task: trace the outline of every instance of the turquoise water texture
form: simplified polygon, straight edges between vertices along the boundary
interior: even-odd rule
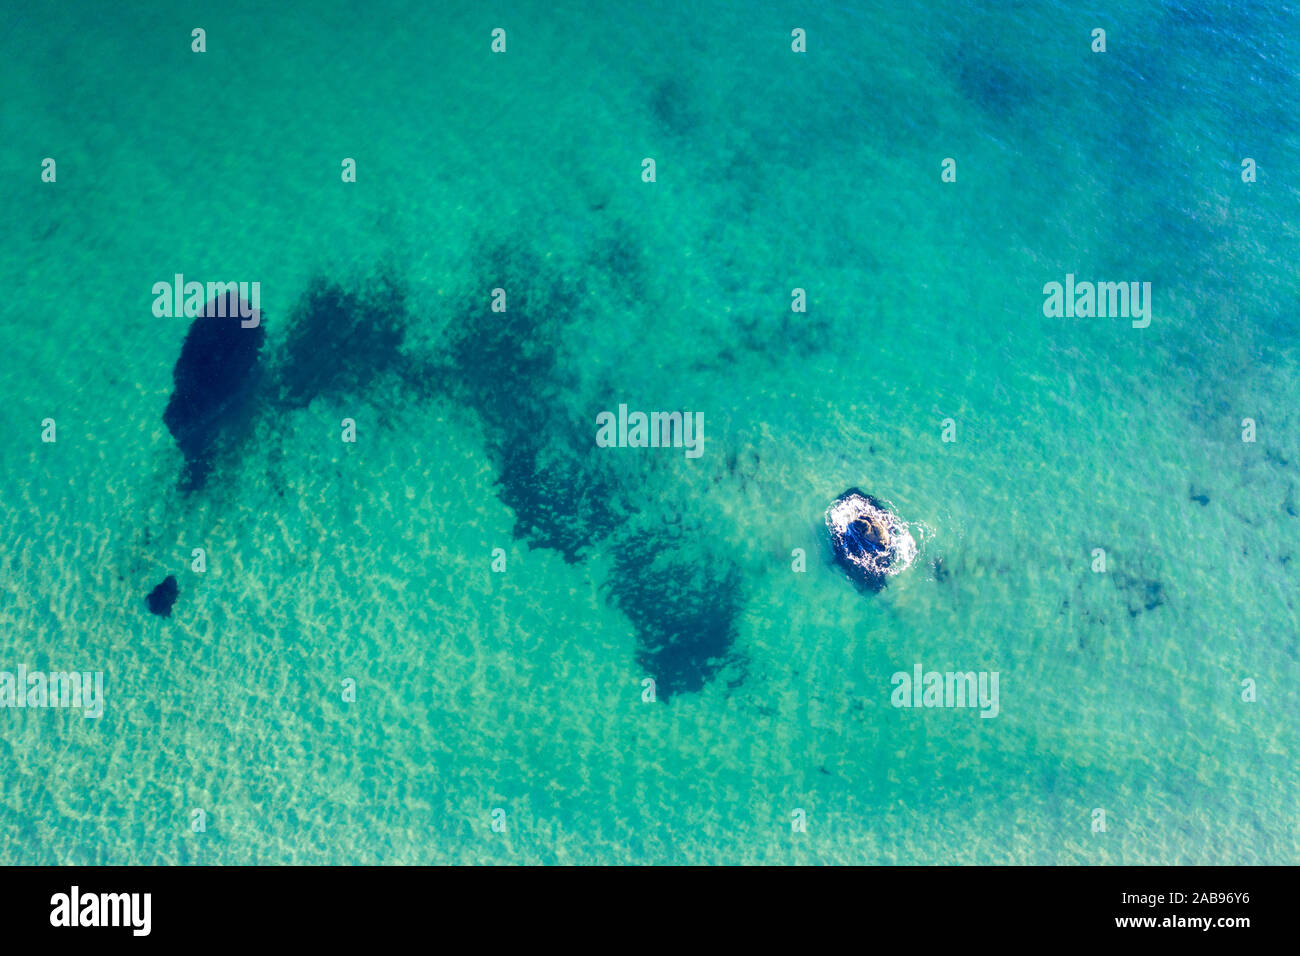
[[[0,669],[104,671],[105,713],[0,708],[0,863],[980,863],[1077,864],[1296,863],[1300,856],[1296,575],[1300,572],[1298,31],[1294,11],[1268,5],[995,3],[864,4],[376,3],[24,6],[3,13],[0,305]],[[250,407],[231,423],[204,488],[178,489],[183,457],[162,419],[188,319],[154,316],[152,286],[174,276],[260,283],[266,342]],[[857,590],[831,562],[822,515],[852,485],[885,499],[920,535],[921,557],[878,595]],[[704,412],[704,451],[595,447],[595,415],[618,407]],[[999,672],[1000,712],[892,707],[892,673],[925,669]],[[1152,320],[1045,317],[1043,286],[1077,278],[1152,283]],[[150,615],[143,596],[169,573],[181,584],[171,617]]]

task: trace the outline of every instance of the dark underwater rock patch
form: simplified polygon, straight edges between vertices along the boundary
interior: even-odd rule
[[[166,617],[170,615],[179,594],[178,580],[172,575],[167,575],[165,579],[152,589],[145,599],[150,612],[156,615]]]
[[[186,459],[180,483],[183,489],[194,490],[202,487],[212,466],[212,458],[223,432],[248,418],[250,409],[249,400],[257,380],[258,356],[266,334],[259,317],[256,326],[243,327],[240,309],[249,307],[237,296],[230,293],[207,302],[203,314],[193,319],[173,370],[174,388],[162,418]]]

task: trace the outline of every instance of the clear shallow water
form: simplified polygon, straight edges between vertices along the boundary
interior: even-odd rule
[[[7,24],[5,197],[3,416],[0,668],[103,669],[109,702],[99,721],[58,710],[1,710],[0,859],[10,863],[491,862],[1287,863],[1297,860],[1296,416],[1294,29],[1290,21],[1132,4],[1093,20],[1062,9],[848,10],[697,5],[682,13],[521,5],[501,14],[313,5],[309,15],[268,18],[253,5],[194,21],[127,6],[111,28],[72,9]],[[384,373],[294,411],[265,405],[199,495],[176,492],[181,456],[161,420],[187,321],[152,317],[150,286],[174,274],[261,281],[268,369],[281,368],[291,317],[316,276],[353,288],[388,273],[404,287],[406,383]],[[822,519],[829,501],[856,484],[926,529],[920,562],[877,596],[862,595],[828,564]],[[734,639],[721,669],[684,666],[703,683],[641,703],[645,637],[704,593],[720,595],[691,633],[722,625]],[[596,413],[618,406],[705,411],[705,455],[587,447]],[[927,669],[1000,671],[1001,712],[894,709],[889,676],[920,661]],[[1154,321],[1044,318],[1041,288],[1069,272],[1088,279],[1152,281]],[[555,533],[582,556],[514,537],[516,521],[547,521],[549,502],[570,518]],[[172,618],[149,616],[141,599],[168,572],[182,585]],[[490,289],[505,284],[513,312],[489,311]],[[1110,53],[1088,52],[1091,26],[1106,26]],[[809,54],[789,53],[791,27],[808,29]],[[508,28],[508,54],[486,52],[496,25]],[[193,25],[208,29],[208,54],[188,52]],[[339,182],[341,157],[358,158],[358,183]],[[56,185],[37,179],[44,155],[59,161]],[[209,552],[207,574],[188,571],[191,547]],[[788,311],[793,287],[808,289],[808,313]],[[1241,157],[1259,161],[1259,182],[1241,183]],[[642,157],[657,158],[658,183],[640,182]],[[938,181],[945,156],[958,159],[958,183]],[[341,418],[357,419],[357,444],[339,441]],[[1092,548],[1106,548],[1110,572],[1091,573]],[[58,443],[39,442],[44,417],[58,420]],[[1239,440],[1243,416],[1259,422],[1257,443]],[[1241,678],[1258,681],[1259,701],[1240,701]],[[1107,809],[1107,833],[1089,831],[1094,807]],[[341,678],[358,681],[357,702],[340,701]],[[808,832],[791,834],[792,809],[807,810]],[[494,547],[507,551],[507,573],[490,573]],[[192,809],[207,810],[207,832],[190,831]],[[807,572],[791,572],[791,549],[807,551]]]

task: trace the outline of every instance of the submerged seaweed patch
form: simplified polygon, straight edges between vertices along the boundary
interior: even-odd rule
[[[625,488],[595,446],[593,434],[571,412],[578,378],[564,368],[563,340],[572,307],[583,300],[580,289],[548,274],[535,256],[498,247],[479,266],[483,289],[507,289],[506,312],[489,312],[482,306],[467,310],[452,326],[444,386],[453,398],[476,412],[484,428],[488,453],[496,468],[499,498],[516,513],[515,535],[533,547],[555,550],[569,563],[582,562],[591,548],[602,545],[616,553],[612,575],[605,585],[610,602],[628,617],[637,633],[637,664],[655,679],[662,698],[700,690],[732,660],[741,600],[738,569],[729,561],[703,560],[693,549],[707,537],[702,530],[685,541],[680,530],[647,533],[632,504],[637,488]],[[617,243],[599,248],[625,271],[618,279],[635,282],[639,264],[629,245]]]
[[[456,323],[446,352],[457,374],[448,386],[477,411],[494,438],[509,432],[530,431],[553,416],[547,403],[540,401],[539,390],[549,393],[573,384],[560,370],[558,356],[562,309],[576,300],[572,295],[565,304],[558,291],[536,283],[540,265],[535,256],[498,251],[489,255],[487,264],[480,269],[489,283],[508,292],[505,312],[490,312],[479,303],[466,309]]]
[[[365,397],[387,376],[397,380],[407,392],[427,398],[433,390],[429,382],[432,367],[425,359],[402,350],[410,319],[405,286],[384,272],[355,288],[320,276],[310,282],[289,318],[285,336],[266,375],[257,359],[266,334],[262,313],[251,327],[241,324],[241,299],[228,293],[223,309],[215,298],[192,323],[173,372],[175,386],[163,418],[186,459],[180,487],[188,492],[203,487],[220,451],[233,449],[252,433],[262,413],[306,408],[315,398]]]
[[[1113,575],[1114,583],[1124,597],[1126,608],[1131,617],[1136,617],[1144,611],[1153,611],[1166,604],[1164,585],[1158,580],[1119,572]]]
[[[500,446],[494,455],[497,461],[500,499],[516,513],[515,537],[529,542],[530,546],[557,550],[570,564],[582,560],[588,550],[614,531],[622,521],[613,498],[613,486],[580,457],[573,443],[544,442],[521,438],[516,444]]]
[[[410,367],[401,350],[408,318],[405,289],[388,276],[382,276],[358,290],[348,290],[336,282],[320,277],[311,282],[291,316],[286,340],[278,356],[275,385],[279,404],[289,408],[306,408],[315,398],[359,394],[378,377],[390,373],[405,375]]]
[[[562,396],[577,384],[560,365],[560,340],[565,313],[580,296],[559,283],[536,283],[542,270],[535,257],[498,250],[489,256],[486,272],[494,286],[508,289],[507,310],[501,313],[467,312],[456,325],[448,351],[453,373],[447,377],[451,394],[477,412],[485,428],[488,452],[496,467],[500,498],[516,513],[515,536],[535,547],[555,549],[571,564],[581,560],[588,549],[612,532],[622,520],[616,485],[594,454],[593,437],[580,431],[563,410]]]
[[[672,74],[653,84],[649,102],[651,114],[661,126],[674,134],[681,135],[689,133],[699,123],[699,116],[691,101],[691,91],[678,74]]]
[[[612,601],[631,621],[637,634],[637,663],[655,681],[658,695],[666,700],[676,693],[698,692],[733,660],[738,617],[742,605],[739,570],[730,560],[702,560],[694,551],[686,552],[673,541],[638,535],[618,551],[613,579],[607,586]],[[704,538],[702,529],[695,537]]]
[[[978,44],[963,45],[948,58],[947,67],[962,94],[995,118],[1005,119],[1028,102],[1034,93],[1025,76],[1018,68],[1014,57],[1008,58],[999,57]]]

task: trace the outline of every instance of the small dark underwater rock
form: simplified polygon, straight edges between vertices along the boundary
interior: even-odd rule
[[[169,575],[150,592],[145,599],[150,612],[156,615],[165,617],[169,616],[179,594],[178,582],[173,575]]]

